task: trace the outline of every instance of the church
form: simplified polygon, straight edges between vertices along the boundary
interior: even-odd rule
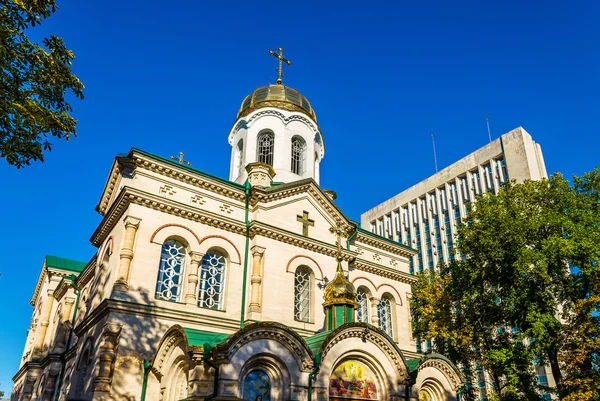
[[[280,60],[278,83],[259,87],[243,99],[228,136],[231,152],[229,180],[193,168],[182,159],[169,159],[134,148],[114,160],[96,210],[103,218],[90,238],[97,251],[87,263],[49,255],[45,259],[30,302],[34,309],[20,367],[14,378],[12,401],[112,400],[143,401],[215,400],[282,401],[422,400],[427,401],[458,400],[465,383],[457,367],[441,354],[420,354],[412,334],[410,311],[411,284],[417,280],[409,271],[409,259],[418,251],[363,229],[336,205],[336,192],[319,187],[320,163],[325,155],[324,137],[311,104],[298,90],[283,85],[281,67],[286,61],[281,50],[270,53]]]

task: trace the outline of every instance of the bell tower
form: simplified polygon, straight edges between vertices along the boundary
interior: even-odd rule
[[[232,148],[229,179],[241,184],[248,178],[246,166],[251,163],[264,163],[271,166],[275,173],[273,181],[282,182],[290,182],[311,177],[319,184],[319,166],[325,152],[323,137],[314,112],[307,98],[295,89],[283,85],[282,64],[291,65],[291,61],[283,57],[283,50],[280,46],[278,54],[270,49],[269,53],[278,59],[278,76],[277,83],[259,87],[245,97],[238,112],[236,120],[228,136],[229,143]]]

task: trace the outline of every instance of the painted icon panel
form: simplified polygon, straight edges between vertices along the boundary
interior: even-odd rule
[[[377,400],[378,398],[376,377],[368,366],[360,362],[350,360],[342,363],[336,368],[330,377],[329,392],[330,399],[357,400]]]

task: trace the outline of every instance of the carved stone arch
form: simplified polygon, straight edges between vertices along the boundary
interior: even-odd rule
[[[289,356],[293,358],[298,371],[309,372],[313,367],[313,354],[301,336],[287,326],[277,322],[260,322],[249,324],[231,336],[224,343],[216,345],[213,349],[212,354],[218,363],[231,363],[237,352],[249,343],[261,340],[267,340],[271,341],[271,345],[280,344],[280,351],[283,352],[287,351]],[[291,369],[288,371],[292,372],[295,370]],[[240,354],[237,355],[239,360]],[[283,358],[281,354],[278,355]]]
[[[213,248],[225,253],[228,258],[230,263],[241,264],[241,255],[238,249],[231,240],[225,237],[218,235],[210,235],[202,238],[199,242],[199,253],[204,254]]]
[[[427,355],[420,360],[416,368],[418,372],[416,383],[418,389],[430,390],[439,394],[445,393],[448,398],[443,397],[439,399],[456,399],[456,391],[464,385],[464,380],[456,366],[452,362],[442,355],[433,353]]]
[[[328,359],[328,354],[336,348],[335,353],[339,354],[344,353],[349,349],[354,348],[358,350],[362,349],[371,353],[375,352],[377,348],[390,364],[399,380],[404,380],[409,378],[410,374],[410,370],[401,351],[395,342],[380,329],[368,323],[353,322],[344,324],[332,332],[323,342],[320,352],[322,356],[322,368],[325,360],[329,360],[331,363],[336,362]],[[340,359],[335,354],[333,360]],[[353,339],[350,344],[350,339]],[[348,343],[342,343],[348,341]]]
[[[151,362],[151,366],[152,370],[162,375],[163,366],[168,355],[172,348],[179,345],[179,343],[183,343],[186,348],[187,346],[187,339],[183,328],[179,325],[174,325],[167,330],[160,341],[154,357]]]
[[[300,266],[307,266],[313,271],[313,275],[315,279],[320,280],[324,280],[324,275],[322,270],[318,262],[312,258],[308,256],[304,255],[296,255],[289,260],[286,267],[286,272],[294,272]]]
[[[395,304],[402,306],[403,304],[402,299],[398,290],[391,285],[386,283],[382,284],[377,287],[377,293],[379,298],[382,299],[386,294],[394,300]],[[385,288],[382,291],[382,287],[387,287]],[[393,293],[389,290],[390,288],[393,292]]]
[[[200,245],[200,239],[189,227],[179,224],[165,224],[156,229],[150,238],[150,242],[161,245],[167,240],[172,239],[176,240],[184,244],[188,251],[195,250],[196,244]]]
[[[371,295],[372,296],[376,296],[377,292],[377,287],[369,278],[361,276],[359,276],[350,281],[354,284],[355,288],[364,287],[368,289]]]
[[[111,235],[105,242],[103,247],[102,247],[98,253],[98,255],[105,255],[108,253],[108,256],[112,255],[114,247],[114,237]],[[104,261],[104,256],[103,257],[102,261],[103,259]]]
[[[271,381],[271,400],[276,401],[281,401],[290,399],[289,389],[293,382],[287,364],[279,356],[272,353],[260,353],[250,357],[241,368],[238,383],[238,397],[241,398],[246,396],[244,393],[244,383],[247,376],[255,370],[260,370],[266,373]]]

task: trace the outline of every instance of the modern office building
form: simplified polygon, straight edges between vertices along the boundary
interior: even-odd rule
[[[467,202],[473,200],[475,196],[487,192],[496,192],[501,184],[512,178],[520,182],[529,179],[536,180],[547,177],[544,161],[540,147],[522,127],[518,127],[433,175],[369,210],[361,215],[361,225],[372,232],[416,249],[419,253],[410,259],[410,272],[414,273],[427,268],[432,268],[440,262],[447,262],[455,256],[453,251],[456,239],[456,228],[465,217]]]

